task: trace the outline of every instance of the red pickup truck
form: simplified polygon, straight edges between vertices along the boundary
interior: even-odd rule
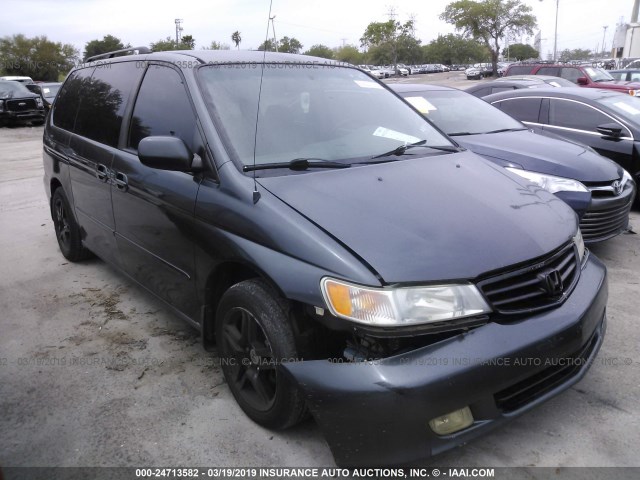
[[[635,96],[640,96],[640,82],[622,81],[617,81],[607,72],[600,68],[587,65],[557,64],[539,63],[530,63],[526,64],[511,64],[504,74],[504,76],[522,75],[547,75],[559,77],[566,79],[582,87],[615,90]]]

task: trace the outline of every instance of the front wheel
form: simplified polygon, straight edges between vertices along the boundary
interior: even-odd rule
[[[267,428],[284,429],[299,423],[305,416],[306,409],[303,395],[290,378],[283,374],[279,365],[285,361],[291,361],[297,357],[294,335],[286,313],[286,308],[274,295],[271,290],[262,280],[253,279],[241,282],[231,287],[221,298],[216,314],[216,336],[223,373],[231,391],[242,410],[255,422]]]

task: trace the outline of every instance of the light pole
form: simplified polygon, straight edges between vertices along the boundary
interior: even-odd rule
[[[557,42],[558,22],[559,0],[556,0],[556,8],[555,21],[554,42],[553,61],[555,62],[557,59]],[[544,0],[538,0],[541,2]]]
[[[603,41],[602,45],[603,59],[605,55],[605,45],[606,31],[608,27],[609,26],[603,26],[604,33],[603,34]]]

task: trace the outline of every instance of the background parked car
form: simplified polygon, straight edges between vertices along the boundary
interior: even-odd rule
[[[584,146],[532,133],[525,125],[483,101],[459,90],[441,86],[418,84],[395,84],[390,86],[441,129],[461,145],[539,186],[547,189],[569,204],[581,218],[580,225],[585,242],[595,243],[606,240],[622,232],[628,227],[629,213],[635,194],[636,187],[630,176],[622,167]]]
[[[638,99],[607,90],[572,88],[543,88],[538,89],[524,89],[493,94],[483,99],[534,129],[553,133],[590,146],[602,155],[610,158],[619,164],[629,172],[637,183],[640,178],[640,103]]]
[[[567,80],[558,77],[542,76],[527,76],[527,78],[519,77],[514,77],[500,78],[492,81],[484,82],[471,86],[464,90],[468,93],[472,94],[477,97],[483,97],[490,94],[510,90],[514,90],[522,88],[535,88],[551,86],[558,87],[565,86],[574,87],[575,85]]]
[[[0,81],[0,125],[9,124],[14,124],[18,122],[30,121],[36,124],[42,124],[44,120],[44,112],[43,101],[39,95],[28,90],[23,83],[15,81]]]
[[[616,80],[627,81],[640,82],[640,69],[622,69],[620,70],[609,70],[608,73]]]
[[[52,104],[62,84],[61,82],[41,82],[43,83],[24,84],[30,91],[39,95],[42,99],[44,108],[46,114],[50,109]]]
[[[0,81],[15,81],[20,83],[27,84],[34,83],[34,82],[31,77],[25,76],[0,76]]]
[[[578,86],[590,88],[603,88],[640,96],[640,82],[635,82],[617,81],[606,71],[600,68],[589,65],[578,65],[536,63],[536,64],[511,64],[505,73],[505,76],[522,75],[544,75],[560,77],[569,80]]]

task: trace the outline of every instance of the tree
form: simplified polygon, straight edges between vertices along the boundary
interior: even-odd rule
[[[449,34],[444,36],[442,34],[428,44],[422,47],[425,61],[431,63],[436,63],[448,65],[457,64],[468,64],[485,61],[490,55],[486,47],[474,39],[467,39],[461,35]]]
[[[270,39],[265,40],[258,48],[259,51],[276,51],[276,44],[277,46],[277,51],[285,53],[299,53],[303,46],[295,37],[288,37],[286,36],[279,40],[275,43]]]
[[[508,55],[509,59],[525,60],[530,59],[535,59],[539,58],[539,52],[531,46],[526,44],[517,43],[511,45],[507,48],[503,49],[503,57]]]
[[[85,47],[84,58],[88,58],[93,56],[102,54],[127,48],[131,48],[130,44],[125,45],[119,38],[111,35],[105,35],[102,40],[95,39],[86,43]]]
[[[587,60],[593,57],[594,54],[589,50],[583,49],[577,49],[569,50],[571,49],[566,49],[561,52],[560,51],[559,60],[563,62],[573,60]]]
[[[258,48],[259,51],[276,51],[276,45],[272,40],[268,39],[261,44]]]
[[[465,35],[483,42],[490,51],[494,72],[497,71],[497,63],[500,50],[499,46],[500,40],[510,33],[517,35],[525,33],[531,35],[536,24],[536,18],[530,13],[532,9],[518,0],[484,0],[480,1],[466,0],[458,0],[449,4],[440,16],[442,20],[454,25],[457,30],[463,31]]]
[[[239,49],[239,45],[241,42],[242,41],[241,34],[239,31],[235,31],[231,36],[231,39],[232,41],[235,45],[237,49]]]
[[[184,50],[189,50],[195,48],[195,39],[190,35],[184,35],[179,43],[176,43],[174,39],[170,36],[167,36],[163,41],[162,39],[150,45],[151,50],[155,52],[161,51]]]
[[[72,45],[48,40],[46,36],[38,36],[29,38],[21,34],[0,38],[0,66],[4,74],[11,75],[29,76],[35,80],[50,81],[58,81],[60,76],[67,73],[77,61],[79,53]]]
[[[322,44],[315,44],[304,53],[306,55],[319,57],[329,59],[334,59],[334,51],[329,47]]]
[[[389,63],[395,64],[400,60],[406,63],[417,63],[422,60],[422,51],[420,47],[420,40],[416,39],[415,34],[415,26],[412,18],[403,24],[398,21],[393,20],[389,20],[385,22],[371,22],[367,27],[363,35],[360,40],[362,47],[368,50],[367,55],[370,62],[378,64]]]
[[[230,46],[227,44],[220,42],[214,41],[213,40],[208,48],[208,49],[213,50],[230,50]]]
[[[349,63],[355,65],[364,64],[364,54],[358,50],[358,48],[352,45],[343,45],[345,46],[338,47],[334,49],[334,59],[343,62]]]
[[[278,51],[280,52],[297,54],[301,51],[303,46],[296,38],[292,37],[290,38],[286,36],[279,40],[278,47]]]
[[[184,49],[188,49],[193,50],[195,47],[195,42],[196,42],[192,35],[185,35],[181,38],[181,42],[180,47]]]

